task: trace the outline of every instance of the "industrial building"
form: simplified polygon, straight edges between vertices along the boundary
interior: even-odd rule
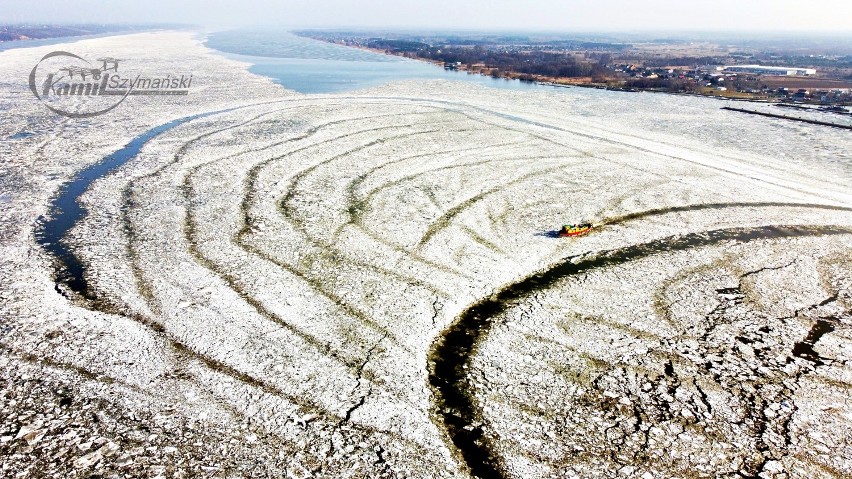
[[[715,68],[719,71],[723,71],[733,73],[742,73],[785,76],[809,76],[816,75],[816,69],[791,67],[779,67],[755,65],[737,65],[733,66],[720,66]]]

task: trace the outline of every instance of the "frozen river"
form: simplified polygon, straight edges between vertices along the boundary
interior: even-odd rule
[[[422,80],[454,80],[474,83],[496,88],[526,90],[554,88],[516,80],[500,79],[457,71],[447,71],[440,66],[420,61],[385,55],[296,36],[284,31],[237,31],[210,33],[206,42],[207,46],[227,53],[229,58],[252,63],[251,72],[270,77],[286,88],[303,93],[328,93],[341,92],[376,86],[394,81],[415,79]]]
[[[165,32],[84,40],[61,47],[92,58],[104,52],[161,70],[191,69],[198,88],[181,98],[133,98],[112,113],[82,121],[57,117],[16,87],[50,46],[1,52],[0,106],[11,115],[0,126],[0,222],[0,371],[3,381],[0,468],[79,475],[302,477],[542,478],[589,477],[848,477],[852,472],[849,393],[852,374],[852,140],[845,131],[723,111],[721,102],[694,97],[539,87],[493,88],[418,62],[438,77],[399,72],[394,60],[354,50],[315,54],[328,45],[253,41],[252,59],[283,58],[276,80],[251,73],[258,67],[206,48],[190,33]],[[325,82],[315,74],[342,61],[357,71],[350,82]],[[591,234],[560,239],[552,233],[564,223],[594,222]]]

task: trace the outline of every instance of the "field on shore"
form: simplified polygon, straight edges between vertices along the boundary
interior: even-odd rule
[[[576,89],[510,91],[448,81],[406,81],[342,95],[300,95],[281,88],[205,48],[188,33],[163,32],[86,40],[67,45],[0,52],[0,106],[11,115],[0,126],[0,322],[0,438],[0,470],[8,477],[472,477],[847,477],[852,475],[852,366],[852,137],[847,132],[722,111],[718,102],[700,98]],[[191,70],[198,86],[183,98],[138,97],[109,114],[81,121],[54,116],[33,98],[24,82],[34,62],[51,50],[134,59],[154,71]],[[152,137],[128,162],[93,182],[78,200],[87,211],[63,241],[84,266],[85,292],[55,281],[59,265],[38,240],[52,201],[84,166],[95,164],[152,128],[175,119],[212,112]],[[554,234],[563,223],[594,222],[588,236],[565,239]]]
[[[802,88],[819,90],[844,89],[848,89],[852,88],[852,80],[837,80],[824,78],[804,77],[774,76],[763,76],[760,81],[771,88],[781,88],[798,89]]]

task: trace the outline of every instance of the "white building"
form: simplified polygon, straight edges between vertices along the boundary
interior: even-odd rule
[[[717,71],[722,71],[734,73],[744,73],[787,76],[811,76],[816,74],[816,69],[791,67],[776,67],[756,65],[734,65],[730,66],[720,66],[716,67]]]

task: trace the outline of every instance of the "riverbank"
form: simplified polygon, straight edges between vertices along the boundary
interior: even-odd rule
[[[501,89],[530,90],[543,87],[535,84],[517,82],[437,68],[431,63],[387,55],[366,50],[357,49],[297,36],[286,32],[262,30],[211,32],[204,44],[220,51],[228,58],[251,63],[250,71],[270,78],[285,87],[302,93],[315,94],[341,93],[379,86],[383,84],[407,80],[447,80],[478,84]]]
[[[365,51],[389,57],[405,58],[445,68],[452,71],[458,71],[473,75],[563,87],[571,86],[627,92],[642,92],[665,93],[676,95],[693,95],[734,101],[777,102],[785,101],[785,99],[773,95],[775,88],[770,92],[737,91],[733,88],[722,88],[704,85],[704,81],[692,83],[690,88],[679,91],[663,87],[644,87],[631,85],[633,79],[629,78],[603,77],[599,75],[596,80],[593,76],[575,77],[563,77],[521,73],[506,69],[500,69],[499,65],[490,67],[484,64],[446,63],[423,57],[404,51],[394,51],[370,47],[362,43],[349,41],[338,43],[334,37],[327,37],[320,35],[311,36],[310,33],[302,33],[302,37],[342,48],[350,48],[356,51]],[[779,85],[780,78],[762,77],[761,81],[772,84]],[[827,85],[833,85],[833,88],[843,88],[844,82],[825,80]],[[789,85],[806,85],[807,79],[794,79]],[[811,80],[813,84],[822,84],[822,81]],[[810,104],[821,104],[814,101]]]
[[[571,78],[553,77],[538,75],[524,75],[513,72],[501,72],[496,76],[490,75],[490,69],[486,70],[483,66],[473,66],[465,64],[453,66],[453,70],[467,73],[473,75],[478,75],[502,79],[521,81],[522,77],[532,77],[532,80],[524,80],[545,83],[550,83],[555,85],[574,86],[606,87],[606,83],[593,83],[591,77]],[[407,56],[402,53],[396,53],[386,50],[374,48],[363,45],[344,45],[328,40],[307,36],[302,36],[302,38],[308,38],[317,41],[373,53],[378,55],[402,58],[425,63],[437,67],[444,68],[445,64],[444,62],[429,59],[415,56]]]

